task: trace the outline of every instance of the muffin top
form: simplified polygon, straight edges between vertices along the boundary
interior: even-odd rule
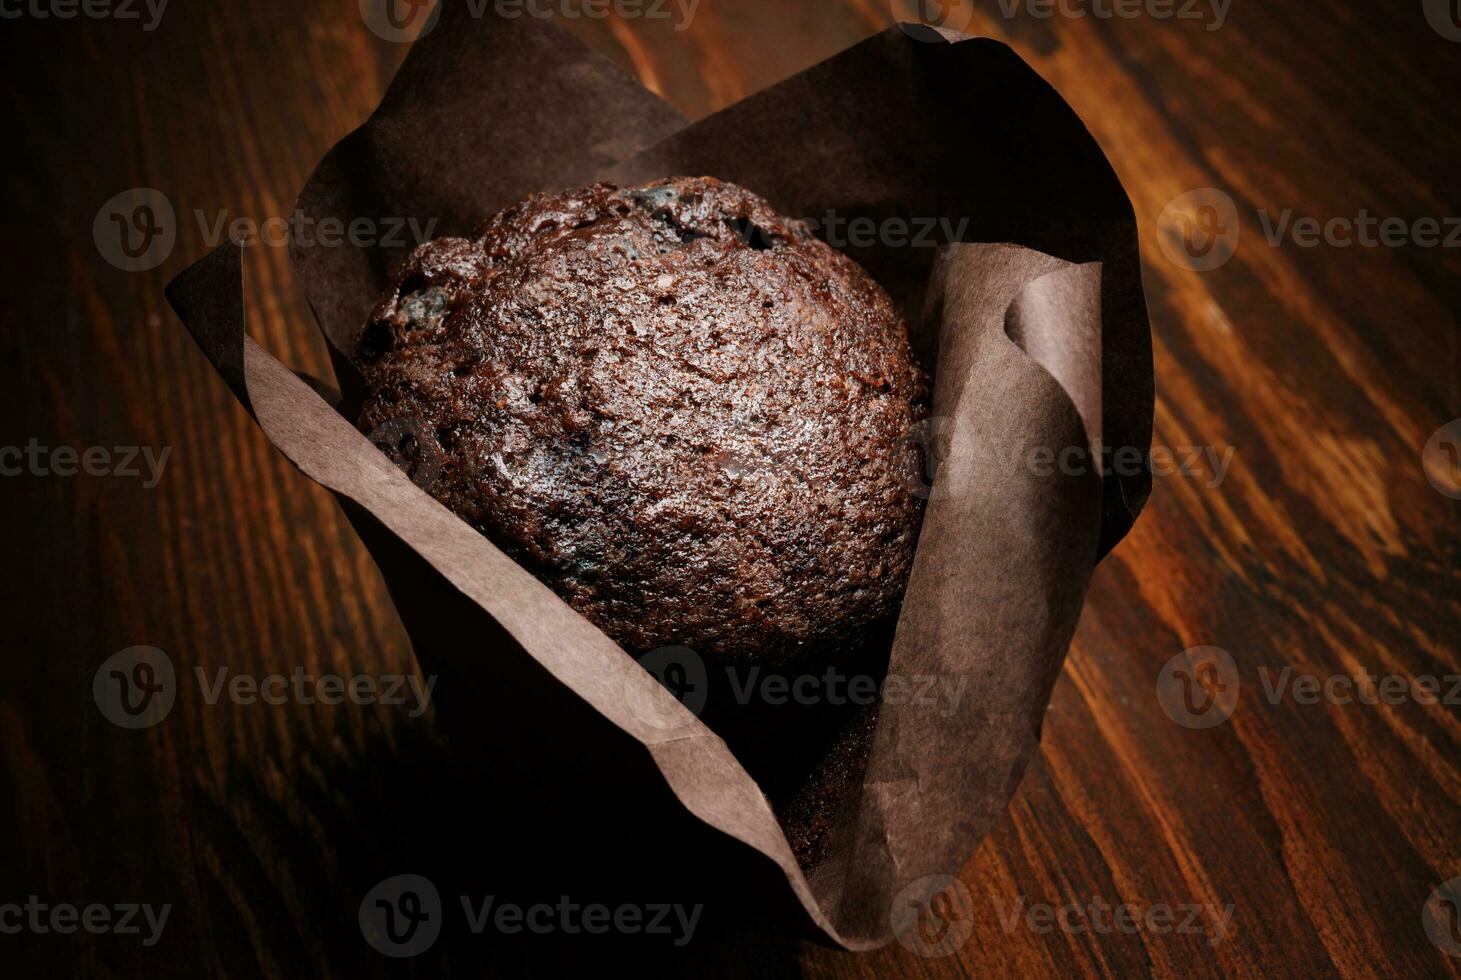
[[[924,414],[928,383],[911,356],[906,330],[886,294],[860,267],[741,187],[707,178],[675,178],[624,190],[608,184],[532,197],[489,218],[470,238],[440,238],[410,254],[362,332],[357,354],[369,391],[359,425],[433,494],[633,654],[678,643],[720,662],[782,667],[806,655],[830,656],[858,645],[869,625],[896,613],[910,569],[922,512],[922,452],[915,434]]]

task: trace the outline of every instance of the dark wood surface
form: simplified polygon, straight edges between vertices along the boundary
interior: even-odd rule
[[[1233,3],[1220,30],[1189,20],[1005,17],[993,1],[969,11],[969,30],[1007,40],[1063,93],[1100,141],[1130,193],[1142,231],[1157,376],[1156,444],[1235,451],[1226,479],[1161,477],[1143,519],[1099,569],[1045,728],[1043,744],[1003,821],[961,872],[973,896],[973,936],[953,958],[922,959],[900,945],[859,957],[797,943],[763,924],[710,926],[685,950],[586,942],[520,944],[455,934],[415,961],[387,961],[364,944],[354,917],[366,890],[401,870],[448,867],[471,847],[473,801],[451,782],[464,750],[441,737],[434,714],[352,705],[245,706],[182,696],[164,724],[130,733],[104,719],[91,696],[92,674],[113,651],[145,643],[212,672],[410,673],[413,655],[376,571],[333,501],[275,454],[165,307],[161,285],[208,249],[193,213],[283,217],[321,155],[373,108],[405,50],[367,31],[355,0],[175,4],[151,33],[135,21],[5,19],[6,127],[3,445],[172,447],[164,477],[153,490],[125,477],[4,477],[6,668],[0,698],[0,828],[7,842],[0,901],[174,904],[157,946],[119,935],[0,935],[0,958],[26,975],[142,976],[579,975],[626,964],[696,975],[1461,976],[1422,925],[1428,895],[1461,872],[1461,704],[1306,704],[1263,696],[1262,673],[1461,675],[1458,503],[1430,485],[1421,447],[1461,410],[1458,249],[1270,246],[1257,212],[1440,219],[1457,213],[1461,126],[1454,111],[1461,46],[1428,26],[1419,2]],[[687,32],[650,20],[564,22],[695,119],[882,30],[893,18],[881,0],[704,0]],[[91,232],[101,203],[136,185],[162,189],[182,216],[177,247],[160,269],[129,274],[104,261]],[[328,377],[325,346],[291,327],[309,319],[283,248],[252,248],[248,297],[255,337],[294,368]],[[1002,921],[1020,904],[1232,907],[1227,934],[1042,930]],[[1243,692],[1229,721],[1201,731],[1173,723],[1155,695],[1159,670],[1183,649],[1213,645],[1233,655]],[[1180,194],[1209,186],[1230,195],[1243,232],[1231,262],[1197,273],[1167,258],[1159,215]],[[477,893],[490,892],[490,868],[464,868]],[[1461,907],[1447,925],[1461,942]]]

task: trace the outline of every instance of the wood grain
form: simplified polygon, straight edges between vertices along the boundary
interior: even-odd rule
[[[3,445],[173,447],[164,478],[153,490],[125,477],[5,477],[6,607],[14,630],[0,703],[0,778],[9,791],[0,826],[13,845],[0,873],[0,901],[174,903],[157,947],[123,936],[0,934],[0,953],[24,975],[575,975],[619,963],[652,972],[867,977],[887,975],[1457,976],[1461,966],[1426,938],[1421,909],[1432,889],[1461,872],[1461,708],[1456,704],[1345,705],[1264,698],[1261,673],[1461,675],[1458,505],[1426,482],[1420,452],[1432,432],[1461,413],[1457,249],[1270,246],[1257,214],[1441,218],[1457,213],[1459,46],[1429,29],[1417,2],[1233,5],[1220,29],[1184,19],[1005,16],[998,2],[966,8],[971,31],[1007,40],[1070,100],[1113,161],[1140,219],[1158,374],[1157,445],[1235,451],[1226,479],[1164,477],[1134,533],[1101,565],[1045,727],[1043,747],[1004,820],[959,875],[973,893],[972,937],[953,958],[921,959],[900,945],[859,957],[800,944],[761,924],[712,920],[685,950],[632,942],[520,942],[451,933],[420,959],[391,963],[364,945],[354,917],[364,893],[388,875],[429,868],[478,893],[490,892],[490,856],[472,836],[472,808],[491,803],[491,788],[458,785],[463,752],[440,733],[434,715],[352,705],[244,706],[183,696],[163,725],[129,733],[104,720],[89,696],[93,671],[116,649],[146,643],[206,672],[414,672],[411,650],[375,570],[332,500],[282,461],[223,387],[162,302],[161,285],[209,248],[195,215],[288,216],[295,192],[327,148],[372,110],[405,49],[366,31],[355,0],[171,6],[155,32],[121,21],[18,19],[0,23],[10,78],[2,93],[13,139],[5,191]],[[875,0],[704,0],[687,31],[647,18],[563,21],[693,118],[704,116],[891,24],[891,5]],[[163,190],[181,215],[178,247],[159,270],[126,274],[100,256],[90,230],[101,202],[136,185]],[[251,326],[260,342],[296,369],[328,377],[324,344],[291,327],[309,319],[283,249],[258,244],[249,254]],[[1154,696],[1159,669],[1184,648],[1223,647],[1236,661],[1243,694],[1229,722],[1203,731],[1174,724]],[[1032,929],[1011,910],[1095,903],[1233,908],[1227,933],[1106,932]],[[1207,186],[1230,195],[1243,232],[1232,261],[1202,274],[1168,260],[1159,216],[1174,197]]]

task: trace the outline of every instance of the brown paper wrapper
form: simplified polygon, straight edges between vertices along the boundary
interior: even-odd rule
[[[1128,531],[1150,488],[1149,475],[1066,474],[1027,464],[1036,449],[1149,447],[1154,397],[1150,347],[1132,208],[1104,156],[1068,105],[1004,44],[897,27],[692,126],[612,65],[554,27],[532,20],[472,19],[462,5],[448,4],[437,27],[415,46],[373,117],[329,152],[304,189],[298,206],[308,218],[439,218],[436,234],[466,233],[483,218],[535,191],[569,189],[601,178],[629,184],[672,175],[710,175],[747,186],[789,216],[964,221],[960,240],[938,249],[885,243],[844,249],[886,287],[908,319],[916,351],[933,374],[940,461],[889,660],[889,674],[950,679],[967,685],[950,712],[912,702],[881,705],[865,774],[840,799],[824,856],[809,877],[798,864],[765,794],[723,741],[604,634],[413,483],[352,426],[362,389],[348,353],[403,250],[295,247],[296,268],[331,349],[342,393],[333,406],[246,336],[240,249],[224,246],[182,274],[167,291],[183,322],[274,445],[308,476],[336,494],[381,568],[425,673],[437,675],[439,711],[467,722],[473,753],[497,803],[481,826],[491,848],[612,854],[610,876],[650,876],[649,865],[671,866],[665,888],[701,888],[713,876],[746,901],[772,904],[788,894],[817,938],[855,950],[881,946],[900,925],[896,905],[931,876],[956,874],[1004,810],[1029,760],[1096,561]]]

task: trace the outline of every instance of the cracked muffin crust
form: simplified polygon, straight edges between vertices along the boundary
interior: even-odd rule
[[[625,190],[607,184],[533,197],[488,219],[470,238],[440,238],[411,253],[361,334],[357,357],[370,391],[359,424],[367,432],[409,421],[410,436],[388,440],[396,462],[429,470],[428,492],[485,535],[634,655],[671,643],[689,646],[713,662],[778,666],[856,646],[869,625],[895,613],[909,573],[922,514],[922,454],[914,434],[926,411],[927,381],[912,359],[905,328],[883,290],[857,265],[741,187],[706,178],[676,178]]]

